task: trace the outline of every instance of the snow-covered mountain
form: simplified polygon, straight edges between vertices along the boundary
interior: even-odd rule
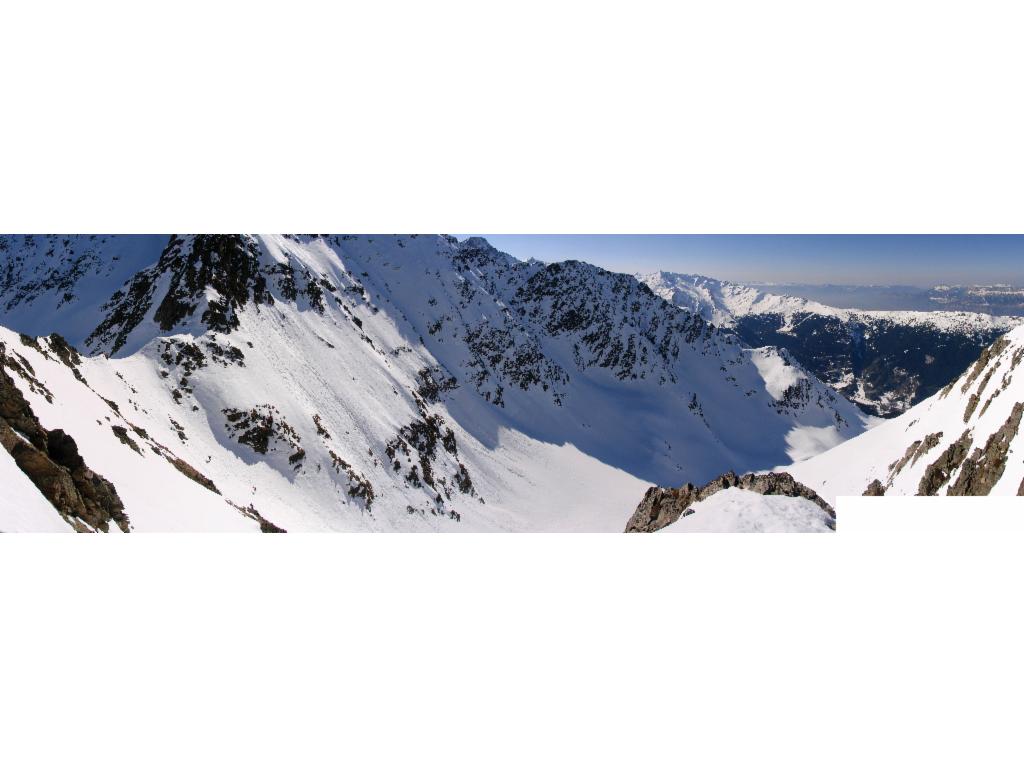
[[[894,416],[942,389],[1000,335],[1024,322],[1024,318],[951,311],[873,311],[840,309],[802,298],[773,294],[758,288],[696,275],[659,272],[637,276],[665,300],[699,313],[705,320],[734,330],[749,345],[755,347],[768,345],[786,348],[802,365],[873,415]]]
[[[168,240],[166,235],[0,235],[0,324],[34,336],[46,335],[58,329],[64,330],[70,343],[80,345],[84,338],[105,316],[100,307],[119,288],[138,271],[156,262]]]
[[[758,282],[749,284],[776,295],[802,297],[833,307],[853,308],[864,310],[956,311],[1001,316],[1024,316],[1024,287],[1006,284],[988,285],[940,285],[929,287],[884,284],[864,285],[781,283],[766,283]]]
[[[793,476],[831,502],[839,495],[1024,495],[1024,436],[1019,432],[1024,408],[1024,326],[997,339],[965,372],[938,393],[899,416],[846,443],[787,469]]]
[[[54,430],[71,437],[87,471],[110,481],[122,501],[128,529],[445,530],[619,530],[647,486],[705,481],[723,472],[762,469],[807,458],[865,430],[865,416],[779,349],[750,349],[732,332],[716,328],[699,314],[670,304],[635,279],[579,262],[522,263],[475,237],[462,242],[446,236],[186,235],[159,238],[112,236],[8,236],[0,239],[0,321],[4,371],[39,423],[38,452]],[[51,526],[32,514],[0,497],[0,531]],[[0,463],[6,481],[21,465]],[[20,477],[19,497],[35,498]]]

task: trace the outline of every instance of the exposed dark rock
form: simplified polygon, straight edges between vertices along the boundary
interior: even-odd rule
[[[814,491],[796,480],[790,474],[772,472],[760,474],[749,473],[739,477],[732,471],[718,477],[701,487],[688,483],[678,488],[661,488],[656,486],[649,488],[641,502],[627,524],[625,532],[654,532],[673,523],[686,514],[691,506],[722,490],[735,488],[765,495],[781,495],[807,499],[826,511],[834,522],[835,510]]]
[[[889,484],[903,470],[908,463],[912,466],[925,454],[938,445],[943,435],[942,431],[927,435],[923,440],[914,441],[907,449],[903,457],[889,466]]]
[[[987,440],[984,448],[976,448],[972,455],[964,460],[959,474],[946,493],[952,496],[977,496],[988,495],[1004,473],[1007,461],[1007,456],[1011,443],[1018,432],[1024,409],[1024,402],[1015,404],[1006,422],[994,433]]]
[[[204,368],[206,364],[206,357],[197,344],[173,339],[160,341],[160,358],[166,365],[180,368],[183,376],[189,376],[196,370]]]
[[[250,446],[256,453],[265,454],[274,446],[280,444],[293,452],[290,456],[294,457],[299,449],[300,439],[298,433],[281,417],[277,408],[269,404],[256,406],[248,411],[230,408],[223,409],[227,422],[225,426],[229,434],[241,444]]]
[[[111,430],[119,440],[122,443],[141,455],[142,455],[142,451],[136,441],[128,435],[128,431],[125,427],[118,425],[112,425]]]
[[[71,345],[59,334],[53,333],[48,338],[49,348],[63,364],[67,366],[78,381],[84,384],[88,384],[86,380],[79,370],[82,361],[80,356],[76,349]],[[40,347],[40,351],[44,354]]]
[[[216,494],[221,495],[220,491],[212,480],[197,470],[191,465],[183,460],[167,451],[160,454],[176,469],[191,480]]]
[[[964,395],[973,383],[988,366],[990,362],[1000,355],[1008,346],[1009,342],[1008,338],[1004,335],[995,340],[989,347],[985,348],[968,374],[961,388],[961,393]]]
[[[971,416],[974,412],[980,401],[980,396],[976,393],[972,393],[969,398],[963,417],[963,420],[965,424],[969,422]]]
[[[368,511],[371,509],[375,494],[373,486],[364,476],[359,473],[346,461],[337,454],[332,448],[328,450],[336,473],[345,472],[348,480],[348,496],[355,498],[361,498],[364,502]]]
[[[226,502],[246,516],[258,522],[262,533],[286,533],[287,531],[266,519],[256,509],[251,503],[246,508],[240,505],[230,501]]]
[[[173,429],[182,443],[187,442],[188,438],[186,434],[182,425],[169,416],[168,418]]]
[[[434,367],[420,369],[417,373],[417,392],[428,403],[437,403],[443,394],[458,388],[457,379],[449,375],[439,366]]]
[[[450,488],[453,484],[461,492],[468,495],[477,494],[467,468],[462,463],[458,463],[458,469],[453,473],[437,472],[438,444],[450,455],[449,463],[455,461],[458,455],[457,441],[454,432],[446,426],[443,416],[429,413],[422,397],[413,393],[420,414],[419,418],[402,427],[396,436],[386,444],[385,452],[395,473],[402,473],[402,457],[413,462],[401,477],[412,487],[428,487],[434,491],[437,499],[450,498]],[[443,509],[443,502],[439,501],[434,513],[450,515],[450,511]]]
[[[319,414],[314,414],[312,418],[317,431],[318,436],[319,436],[325,440],[331,440],[331,435],[323,425]]]
[[[124,290],[118,292],[102,307],[108,314],[86,342],[91,346],[107,345],[116,353],[127,341],[129,334],[153,311],[153,319],[163,331],[169,331],[195,313],[210,287],[220,298],[209,301],[200,319],[211,330],[228,333],[238,327],[237,310],[251,299],[256,304],[272,303],[273,299],[267,288],[267,280],[260,267],[260,251],[256,240],[245,235],[194,235],[190,240],[173,235],[156,265],[135,275]],[[155,291],[162,275],[170,276],[167,291],[154,310]]]
[[[25,381],[31,391],[42,396],[49,402],[53,403],[53,395],[45,384],[36,377],[34,369],[29,360],[14,350],[8,355],[5,343],[0,342],[0,368],[6,368],[12,373]],[[30,340],[35,344],[35,339]]]
[[[47,452],[50,458],[58,464],[72,471],[80,470],[84,465],[84,461],[78,451],[77,445],[73,438],[60,429],[56,429],[48,432],[47,439]]]
[[[251,294],[256,303],[267,303],[266,280],[260,272],[259,247],[252,239],[237,235],[195,235],[190,253],[171,246],[162,259],[174,260],[169,270],[172,276],[168,291],[152,316],[162,330],[169,331],[197,309],[200,298],[208,287],[215,289],[221,298],[209,302],[201,318],[210,330],[229,332],[239,326],[235,311],[247,302]]]
[[[109,348],[113,354],[123,347],[132,331],[150,315],[162,331],[171,331],[193,317],[208,330],[228,334],[239,327],[239,310],[250,303],[257,307],[274,304],[274,289],[283,300],[296,301],[302,294],[313,310],[322,313],[324,292],[337,293],[337,288],[323,275],[318,277],[305,268],[301,268],[301,288],[294,263],[263,263],[260,242],[251,236],[236,234],[202,234],[189,236],[171,236],[156,265],[136,273],[124,289],[117,291],[103,307],[106,317],[86,340],[91,348]],[[212,349],[214,358],[224,364],[244,365],[241,350],[229,345],[219,357]],[[166,294],[159,298],[155,292],[160,284],[167,284]],[[199,318],[195,317],[205,301],[205,308]],[[211,289],[217,298],[208,299]]]
[[[71,345],[59,333],[53,333],[48,338],[50,348],[64,364],[71,368],[77,368],[81,363],[81,357],[75,348]]]
[[[99,530],[108,532],[111,521],[126,533],[130,530],[130,524],[123,505],[113,485],[88,467],[79,453],[74,439],[61,430],[47,431],[41,426],[12,380],[0,365],[0,409],[13,415],[13,423],[0,412],[0,444],[14,459],[18,466],[66,521],[77,531]]]
[[[912,466],[926,453],[937,446],[941,440],[944,433],[940,431],[927,435],[923,440],[921,445],[915,453],[911,465]]]
[[[884,496],[886,489],[878,479],[873,479],[862,495],[865,496]]]
[[[459,463],[459,467],[454,477],[455,482],[461,493],[470,494],[474,493],[474,487],[467,469],[462,463]]]
[[[967,430],[954,442],[931,464],[926,469],[919,483],[917,495],[925,496],[934,495],[950,478],[966,457],[972,441],[970,430]]]
[[[910,444],[901,458],[890,464],[888,468],[890,475],[890,479],[901,472],[904,467],[911,461],[922,444],[922,440],[917,440]]]
[[[41,426],[35,416],[29,404],[5,369],[12,366],[13,360],[5,354],[5,346],[0,342],[0,420],[5,420],[13,428],[28,438],[32,445],[41,450],[45,450],[47,441],[46,432]]]

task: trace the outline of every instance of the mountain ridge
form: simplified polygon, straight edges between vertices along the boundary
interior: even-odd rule
[[[732,333],[666,302],[633,278],[581,263],[521,262],[477,239],[460,242],[448,236],[187,235],[170,237],[157,254],[137,252],[138,270],[119,283],[111,272],[103,299],[94,275],[78,301],[97,322],[83,330],[74,298],[60,307],[54,289],[22,297],[0,320],[18,319],[25,306],[53,306],[52,331],[76,333],[86,355],[77,369],[89,388],[8,331],[5,342],[54,379],[55,405],[26,392],[47,427],[59,426],[68,402],[88,402],[66,428],[120,490],[126,446],[105,423],[113,403],[130,423],[121,425],[146,454],[133,425],[211,481],[224,496],[211,506],[230,509],[249,525],[238,509],[252,509],[275,526],[289,530],[620,530],[636,489],[685,477],[704,481],[725,471],[762,470],[840,442],[865,430],[862,414],[781,351],[749,349]],[[166,525],[167,517],[146,518],[125,492],[129,517],[139,530]],[[153,463],[138,475],[179,471],[150,447]],[[31,262],[16,240],[8,240],[4,258],[20,255],[22,269]],[[49,267],[67,275],[63,261]]]
[[[794,477],[833,501],[838,495],[1024,495],[1024,441],[1019,432],[1024,409],[1024,327],[1018,327],[998,339],[969,367],[941,391],[897,417],[840,446],[788,468]]]

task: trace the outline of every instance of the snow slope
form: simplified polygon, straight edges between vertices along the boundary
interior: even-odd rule
[[[1024,406],[1024,328],[1017,328],[1000,338],[970,368],[943,390],[900,416],[822,454],[786,469],[798,480],[811,487],[832,503],[840,495],[862,495],[873,481],[879,481],[876,490],[889,495],[989,495],[1021,495],[1024,491],[1024,439],[1018,431]]]
[[[10,454],[0,448],[0,520],[0,532],[6,533],[17,532],[71,532],[71,527],[56,514],[52,506],[29,479],[19,468]]]
[[[54,343],[46,339],[24,339],[6,329],[0,329],[0,345],[22,361],[23,372],[9,371],[44,429],[62,429],[74,438],[89,467],[112,482],[126,508],[134,531],[259,531],[259,523],[231,506],[230,495],[222,496],[189,478],[171,462],[175,459],[184,460],[194,468],[203,467],[203,456],[173,447],[167,429],[150,433],[140,423],[146,412],[133,397],[121,398],[124,407],[100,393],[114,391],[109,377],[121,381],[107,360],[83,358],[78,366],[67,365],[55,351]],[[37,527],[39,504],[23,507],[32,512],[33,530],[47,530],[52,522],[49,517]],[[61,530],[69,530],[51,506],[48,511]],[[115,430],[122,431],[123,440]]]
[[[657,533],[829,533],[833,531],[834,522],[825,510],[807,499],[797,497],[766,495],[736,488],[728,488],[694,504],[690,512]]]
[[[100,262],[79,280],[95,324],[83,329],[74,279],[61,285],[73,298],[53,310],[45,329],[82,341],[84,386],[67,365],[36,352],[10,331],[1,338],[28,358],[55,397],[52,405],[35,393],[30,399],[41,420],[74,435],[86,460],[119,488],[134,529],[258,528],[258,521],[239,512],[252,506],[264,519],[287,530],[619,530],[647,486],[707,480],[726,470],[764,469],[805,457],[809,445],[832,445],[865,430],[863,413],[775,349],[752,350],[692,312],[670,305],[633,278],[581,263],[522,263],[475,237],[463,242],[444,236],[170,236],[156,255],[137,249],[139,269],[126,279]],[[140,440],[141,456],[114,436],[110,427],[124,422],[210,479],[222,497],[187,478]],[[4,254],[32,274],[68,273],[66,260],[8,239]],[[21,314],[20,306],[46,305],[55,296],[50,288],[35,296],[26,291],[1,321],[39,333],[43,320]],[[168,482],[167,503],[146,496]],[[68,251],[85,247],[69,236]]]

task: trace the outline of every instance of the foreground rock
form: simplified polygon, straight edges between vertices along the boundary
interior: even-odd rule
[[[976,447],[970,457],[964,459],[961,471],[955,482],[950,485],[947,495],[988,495],[1004,474],[1011,445],[1018,433],[1024,410],[1024,403],[1018,402],[1014,406],[1006,422],[988,438],[983,447]]]
[[[25,398],[5,369],[8,364],[22,366],[18,361],[7,357],[5,348],[0,344],[0,444],[14,459],[17,465],[68,524],[77,531],[109,531],[111,523],[126,533],[131,528],[122,502],[113,485],[86,465],[73,438],[60,429],[48,430],[42,427]]]
[[[735,488],[765,495],[778,495],[806,499],[826,511],[834,522],[835,510],[815,492],[786,473],[748,473],[741,477],[730,471],[700,487],[688,483],[678,488],[650,487],[626,526],[625,532],[654,532],[670,525],[686,514],[693,505],[723,490]]]

